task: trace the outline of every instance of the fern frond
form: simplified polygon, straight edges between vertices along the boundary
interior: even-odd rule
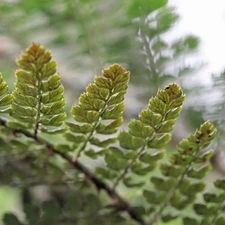
[[[12,95],[10,93],[9,95],[8,88],[8,84],[4,81],[1,72],[0,75],[0,113],[8,113],[10,111],[10,107],[9,107],[11,103],[12,99]]]
[[[193,218],[187,217],[183,218],[183,224],[185,225],[192,224],[196,224],[196,225],[200,224],[221,225],[225,224],[224,208],[225,204],[225,179],[220,179],[222,180],[217,180],[213,183],[216,189],[214,192],[207,192],[203,194],[203,196],[204,202],[200,204],[201,203],[195,203],[193,207],[195,212],[198,216],[198,218]]]
[[[61,130],[61,126],[66,118],[66,114],[64,112],[65,101],[63,97],[64,89],[60,82],[60,76],[56,72],[56,61],[52,59],[51,51],[45,50],[44,47],[37,43],[33,43],[22,55],[20,59],[17,60],[17,64],[20,69],[15,72],[17,80],[15,84],[15,91],[12,92],[13,100],[11,106],[11,115],[17,122],[12,121],[8,122],[8,126],[12,128],[27,129],[32,129],[36,137],[39,130],[50,133]]]
[[[173,154],[170,158],[170,163],[164,163],[160,165],[162,176],[160,177],[152,176],[151,181],[155,188],[155,190],[144,190],[144,196],[148,203],[155,208],[154,214],[150,220],[150,224],[154,224],[160,217],[164,221],[172,220],[179,215],[179,210],[183,209],[194,202],[197,193],[202,192],[205,186],[204,182],[200,181],[211,168],[209,163],[209,159],[213,152],[209,151],[203,153],[200,151],[208,146],[213,138],[215,137],[216,131],[215,127],[209,122],[205,122],[195,134],[180,142],[178,152]],[[172,207],[173,214],[168,213],[168,206]]]
[[[130,73],[118,64],[115,64],[106,69],[103,70],[103,76],[96,76],[94,84],[89,84],[86,89],[86,92],[80,95],[79,100],[79,105],[72,106],[71,113],[75,121],[76,122],[66,122],[69,127],[71,131],[66,134],[66,138],[74,143],[74,148],[76,148],[77,154],[77,158],[85,148],[88,143],[100,147],[105,147],[114,142],[115,144],[116,138],[108,138],[105,140],[101,140],[96,137],[96,135],[111,135],[117,132],[118,127],[120,127],[123,121],[122,116],[124,109],[124,96],[127,91],[127,87]],[[87,154],[91,151],[86,151],[87,155],[89,156],[93,155]]]
[[[143,185],[146,181],[134,181],[132,175],[135,174],[139,176],[143,176],[155,169],[157,160],[163,158],[164,154],[162,150],[157,151],[156,149],[160,149],[168,143],[171,137],[170,133],[174,125],[182,107],[182,104],[185,98],[180,87],[175,84],[171,84],[163,90],[159,90],[156,97],[150,99],[149,104],[149,108],[142,111],[139,116],[139,120],[132,120],[128,125],[129,131],[127,132],[123,131],[119,134],[118,139],[121,147],[127,150],[125,152],[119,149],[116,150],[111,148],[107,150],[107,155],[105,159],[106,163],[109,168],[114,170],[114,175],[110,175],[116,178],[113,185],[114,190],[122,179],[126,186],[130,187]],[[118,158],[118,152],[120,153]],[[129,174],[130,170],[132,174]]]

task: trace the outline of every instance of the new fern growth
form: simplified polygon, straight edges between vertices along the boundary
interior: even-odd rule
[[[65,101],[63,97],[64,89],[60,82],[60,76],[56,72],[56,61],[51,59],[51,52],[46,50],[39,44],[33,43],[26,51],[17,62],[20,69],[15,72],[17,79],[15,85],[15,89],[12,94],[13,98],[11,106],[11,116],[16,119],[17,122],[8,122],[8,126],[12,128],[19,128],[23,129],[28,128],[33,131],[36,137],[40,130],[46,132],[56,131],[52,129],[61,126],[67,116],[63,111],[65,105]]]
[[[127,91],[130,73],[120,65],[115,64],[103,70],[102,76],[95,76],[93,84],[88,85],[85,92],[80,95],[78,105],[72,106],[71,113],[73,121],[66,121],[64,93],[64,89],[60,81],[60,76],[56,72],[56,61],[51,58],[51,53],[39,44],[33,43],[26,51],[17,62],[20,69],[16,71],[16,77],[15,90],[10,94],[8,90],[8,86],[0,73],[0,153],[4,162],[0,164],[0,183],[18,185],[29,189],[31,185],[46,184],[50,190],[54,191],[59,187],[68,187],[67,192],[60,197],[37,204],[30,201],[24,205],[23,210],[26,216],[26,220],[20,221],[15,215],[8,213],[3,216],[4,225],[27,224],[37,224],[41,225],[54,223],[71,225],[76,223],[89,224],[130,224],[153,225],[182,217],[184,225],[221,225],[225,223],[224,213],[225,180],[219,180],[215,181],[216,192],[210,192],[204,193],[205,184],[203,179],[211,167],[209,161],[214,151],[205,149],[215,137],[216,129],[210,122],[206,122],[193,134],[179,143],[178,150],[168,157],[163,157],[167,154],[166,145],[171,140],[171,132],[181,111],[185,96],[179,86],[173,83],[158,91],[156,95],[149,100],[148,108],[141,111],[138,119],[134,119],[129,122],[127,131],[119,129],[123,123],[124,97]],[[128,200],[128,195],[122,193],[120,188],[132,191],[135,186],[139,188],[141,195],[136,204]],[[56,144],[53,136],[44,136],[48,133],[59,133],[60,139]],[[193,208],[192,216],[187,215],[184,209],[189,206]],[[93,166],[92,161],[102,165]],[[109,198],[102,196],[102,192],[106,193]],[[203,203],[194,203],[201,200],[202,195]],[[130,217],[124,216],[123,212],[127,213]],[[98,191],[90,187],[92,184]],[[13,176],[5,176],[9,173]]]
[[[72,115],[76,123],[66,122],[70,129],[70,132],[66,134],[67,141],[72,141],[74,144],[73,148],[76,149],[76,160],[82,152],[82,151],[86,150],[85,153],[90,157],[97,157],[98,153],[91,148],[89,148],[88,143],[101,148],[105,147],[116,142],[117,138],[114,137],[101,140],[96,137],[96,133],[97,134],[107,135],[116,133],[118,128],[122,125],[122,115],[124,108],[124,96],[126,92],[130,73],[119,65],[115,64],[107,69],[103,70],[103,76],[95,76],[95,84],[89,84],[86,89],[86,92],[82,94],[79,98],[79,106],[73,106],[71,110]]]

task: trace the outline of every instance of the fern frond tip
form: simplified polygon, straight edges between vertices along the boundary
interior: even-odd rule
[[[113,80],[117,80],[115,81],[119,82],[123,81],[120,79],[119,81],[118,77],[119,75],[123,75],[124,80],[124,82],[126,78],[129,79],[130,72],[128,71],[120,65],[118,64],[114,64],[112,65],[108,68],[103,70],[102,73],[104,77],[109,78]]]

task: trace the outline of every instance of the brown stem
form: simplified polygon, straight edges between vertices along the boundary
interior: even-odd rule
[[[126,211],[130,216],[130,217],[141,225],[148,225],[132,208],[126,200],[121,197],[118,193],[100,179],[97,177],[87,168],[81,163],[78,160],[74,161],[73,160],[70,156],[55,149],[53,145],[49,142],[45,140],[38,137],[36,137],[31,133],[27,131],[16,129],[12,129],[8,127],[6,122],[4,119],[0,118],[0,125],[10,129],[14,134],[20,133],[34,140],[38,143],[44,144],[49,151],[53,154],[58,155],[60,156],[70,164],[73,168],[78,170],[82,173],[95,185],[98,190],[105,190],[110,197],[114,206],[119,212]]]

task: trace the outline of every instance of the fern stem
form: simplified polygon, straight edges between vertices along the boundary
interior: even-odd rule
[[[109,101],[110,102],[112,95],[111,97],[112,91],[110,91],[109,95],[110,96],[106,99],[105,104],[102,109],[99,113],[97,120],[94,124],[93,127],[92,131],[90,132],[87,138],[81,147],[78,151],[77,156],[76,154],[76,158],[75,156],[73,160],[75,163],[76,161],[80,156],[80,155],[82,152],[83,151],[84,151],[89,141],[93,136],[95,130],[99,124],[102,114],[104,113],[108,106]]]
[[[38,130],[39,130],[39,126],[41,111],[41,92],[40,88],[41,84],[41,81],[38,79],[37,90],[38,88],[38,94],[37,99],[38,97],[37,106],[37,115],[35,124],[34,133],[34,137],[37,138]],[[37,73],[36,75],[34,76],[38,78],[38,75]]]
[[[156,223],[158,219],[160,219],[163,212],[165,208],[169,205],[170,205],[170,203],[171,199],[175,196],[177,189],[178,191],[179,185],[183,180],[185,176],[190,168],[193,161],[194,163],[195,159],[196,157],[197,159],[197,154],[199,153],[196,153],[193,158],[190,162],[189,166],[188,164],[185,170],[182,175],[178,178],[176,183],[169,193],[167,194],[167,198],[156,213],[155,214],[153,218],[152,218],[148,224],[149,225],[154,225],[154,223]]]
[[[15,133],[21,133],[28,137],[33,139],[37,142],[45,145],[49,151],[55,154],[60,156],[65,160],[75,169],[77,169],[84,174],[87,178],[93,182],[98,190],[102,189],[106,191],[111,198],[111,199],[114,204],[114,205],[118,211],[125,211],[129,214],[131,218],[138,222],[141,225],[147,225],[145,222],[131,207],[122,197],[105,183],[97,177],[90,171],[78,161],[74,162],[71,158],[71,157],[66,154],[56,150],[52,144],[45,140],[36,137],[29,132],[22,130],[11,130]],[[7,129],[7,125],[5,121],[0,118],[0,124],[6,127]]]
[[[141,38],[143,42],[144,46],[149,62],[150,71],[151,73],[149,77],[150,83],[152,86],[152,78],[153,80],[153,81],[156,85],[156,90],[158,87],[158,75],[156,67],[154,60],[154,58],[150,44],[148,40],[145,32],[146,28],[146,24],[145,19],[142,19],[141,25],[140,32]]]
[[[0,119],[0,125],[10,129],[14,134],[18,134],[16,133],[22,134],[36,141],[37,143],[45,145],[49,152],[53,154],[58,155],[70,164],[73,168],[78,170],[86,176],[86,178],[93,182],[94,185],[96,186],[97,190],[105,190],[110,197],[113,203],[113,204],[118,212],[126,211],[130,216],[130,217],[141,225],[148,225],[132,208],[127,201],[122,198],[121,196],[105,183],[100,179],[94,175],[91,171],[78,161],[74,162],[72,158],[68,155],[57,150],[54,147],[51,143],[44,139],[39,137],[35,137],[34,134],[24,130],[14,129],[9,128],[7,125],[7,121],[1,118]]]
[[[83,144],[78,151],[77,155],[73,158],[73,162],[75,163],[77,161],[81,154],[85,149],[89,141],[93,136],[95,130],[99,122],[100,116],[99,116],[97,121],[94,123],[92,131],[91,131]]]
[[[143,151],[144,151],[147,144],[147,142],[146,142],[139,151],[137,155],[132,161],[124,170],[114,183],[112,189],[114,192],[116,188],[121,180],[126,176],[130,169],[134,166],[136,162],[139,158]]]

